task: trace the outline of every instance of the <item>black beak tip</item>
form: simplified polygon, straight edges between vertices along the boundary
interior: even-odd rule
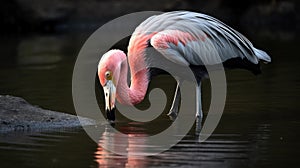
[[[111,121],[115,121],[115,108],[110,109],[112,110],[106,109],[107,120]]]

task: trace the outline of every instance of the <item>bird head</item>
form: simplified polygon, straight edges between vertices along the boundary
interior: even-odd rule
[[[115,105],[116,93],[120,72],[122,60],[121,58],[126,57],[125,53],[119,50],[110,50],[102,56],[98,66],[98,75],[99,79],[104,91],[105,101],[105,109],[107,117],[108,120],[113,121],[115,120]]]

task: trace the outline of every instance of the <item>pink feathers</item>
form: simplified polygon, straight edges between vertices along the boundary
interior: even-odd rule
[[[207,37],[206,34],[200,34],[196,36],[192,35],[189,33],[178,30],[166,30],[161,32],[160,32],[153,36],[151,40],[151,42],[153,45],[158,47],[162,49],[166,49],[169,48],[169,43],[171,43],[177,46],[179,42],[183,44],[184,46],[189,42],[196,41],[198,40],[205,41]]]
[[[101,85],[103,86],[106,82],[105,76],[105,72],[110,71],[111,71],[114,76],[116,72],[120,66],[120,62],[121,63],[126,60],[126,56],[124,52],[120,50],[111,50],[109,51],[103,55],[99,63],[98,68],[98,74]]]
[[[111,50],[105,54],[104,54],[99,63],[98,68],[98,74],[101,85],[103,86],[106,84],[107,80],[105,77],[106,72],[111,72],[112,76],[112,80],[117,90],[116,97],[120,103],[129,105],[136,104],[140,102],[144,99],[148,86],[149,81],[148,76],[148,70],[144,61],[143,51],[141,51],[143,45],[137,45],[136,49],[139,51],[132,51],[131,49],[131,54],[136,54],[131,56],[132,60],[128,62],[131,67],[131,83],[130,88],[127,83],[128,64],[126,56],[124,52],[120,50]]]

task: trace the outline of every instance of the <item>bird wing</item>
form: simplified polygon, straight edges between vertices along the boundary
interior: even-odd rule
[[[152,34],[150,41],[151,45],[162,54],[162,55],[176,63],[187,65],[210,65],[222,63],[229,59],[239,57],[243,59],[245,58],[252,63],[257,64],[259,59],[263,59],[269,62],[270,58],[264,51],[256,49],[248,39],[238,32],[220,21],[210,16],[204,14],[184,11],[177,11],[175,12],[169,12],[159,15],[153,16],[147,19],[137,27],[133,35],[142,34]]]
[[[222,63],[222,59],[221,59],[217,50],[214,46],[211,40],[207,37],[205,33],[198,33],[198,36],[194,36],[189,33],[176,30],[165,30],[156,34],[152,37],[150,42],[152,46],[164,56],[168,59],[178,64],[185,65],[210,65]]]

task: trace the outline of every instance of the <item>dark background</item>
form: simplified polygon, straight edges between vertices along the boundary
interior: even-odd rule
[[[234,0],[211,0],[207,1],[195,0],[154,0],[150,1],[142,0],[137,1],[133,0],[112,0],[108,1],[102,0],[53,0],[49,1],[31,0],[5,0],[1,2],[0,12],[2,34],[21,34],[30,32],[49,33],[72,31],[79,29],[96,28],[110,19],[133,12],[149,10],[167,11],[176,10],[190,10],[210,14],[224,21],[230,25],[234,24],[239,27],[248,28],[259,28],[263,27],[270,30],[278,28],[294,29],[298,28],[297,22],[299,21],[299,10],[297,10],[300,1],[292,0],[246,0],[242,1]]]
[[[240,32],[253,42],[254,46],[267,52],[272,57],[272,64],[262,65],[262,75],[255,76],[248,71],[238,70],[226,71],[227,85],[227,96],[225,110],[218,126],[210,140],[205,143],[198,143],[193,134],[187,135],[188,139],[161,155],[137,159],[117,156],[111,153],[106,153],[81,130],[63,133],[59,132],[50,134],[24,135],[19,132],[13,133],[9,136],[0,136],[0,152],[0,167],[18,167],[22,162],[22,167],[80,167],[123,166],[132,164],[136,162],[137,167],[156,166],[166,167],[170,166],[223,167],[295,167],[299,164],[299,160],[300,96],[300,64],[299,47],[300,17],[298,0],[151,0],[46,0],[2,0],[0,7],[0,95],[10,95],[22,97],[32,104],[46,109],[75,114],[72,99],[72,73],[78,52],[91,33],[110,20],[128,13],[149,10],[167,11],[180,10],[189,10],[208,14],[219,19]],[[166,115],[162,115],[155,124],[151,123],[147,125],[126,122],[120,123],[118,127],[134,134],[153,132],[171,123]],[[175,82],[163,76],[156,78],[151,87],[162,87],[168,96],[169,106],[172,99],[173,90],[169,86],[175,86]],[[203,103],[205,116],[210,103],[208,81],[203,86]],[[137,149],[143,148],[145,144],[137,142]],[[108,137],[117,140],[119,139],[105,135],[103,139]],[[166,107],[164,114],[169,111]],[[125,44],[122,49],[127,49]]]

